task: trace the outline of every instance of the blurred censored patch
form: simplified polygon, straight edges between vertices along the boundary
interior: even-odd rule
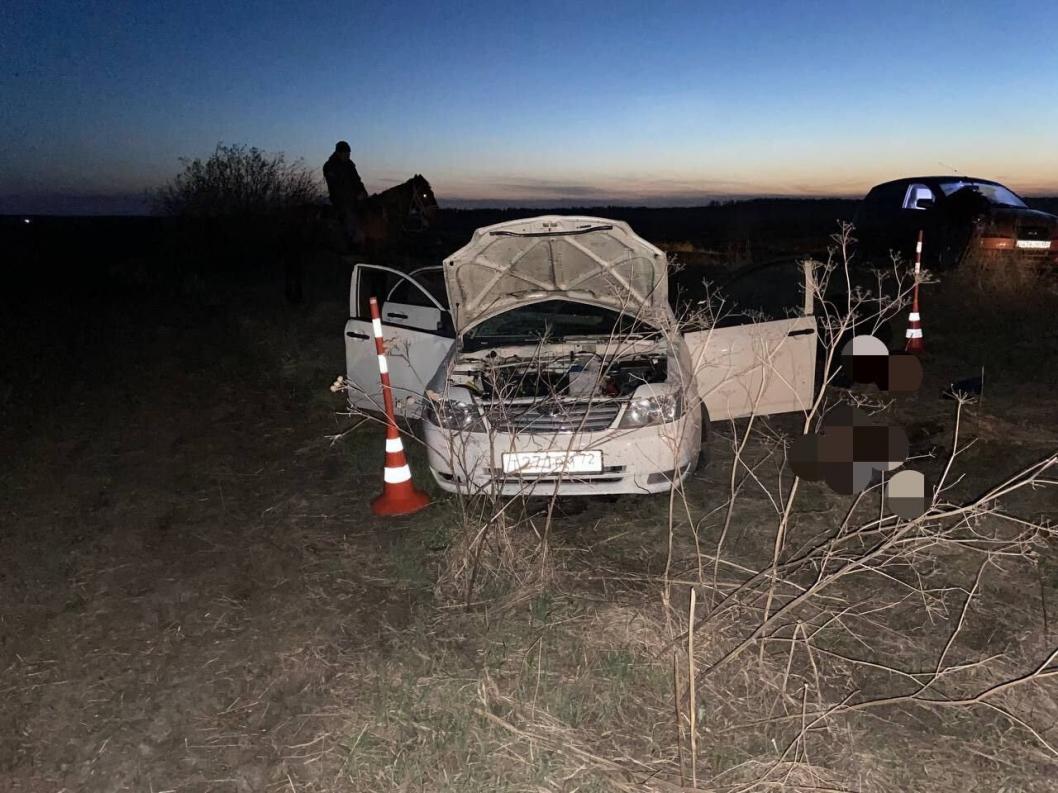
[[[886,484],[887,502],[893,513],[904,519],[913,520],[924,514],[926,510],[926,499],[927,489],[925,477],[922,473],[912,470],[906,470],[896,473]]]
[[[802,436],[792,444],[789,456],[790,466],[799,477],[811,481],[823,480],[836,492],[846,495],[858,494],[873,482],[879,481],[882,473],[892,471],[903,465],[909,452],[908,438],[903,428],[877,422],[860,409],[843,403],[834,408],[826,417],[821,433]]]
[[[859,335],[847,342],[841,350],[841,362],[844,373],[853,382],[859,384],[873,383],[882,391],[898,393],[912,393],[918,390],[922,383],[923,371],[919,359],[911,354],[900,352],[891,353],[883,342],[871,335]]]

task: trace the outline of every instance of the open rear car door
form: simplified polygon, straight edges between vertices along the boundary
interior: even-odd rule
[[[752,321],[726,326],[722,323],[709,329],[684,333],[694,369],[699,396],[706,405],[711,420],[731,419],[755,414],[762,415],[809,410],[814,400],[817,341],[817,325],[813,310],[812,270],[806,263],[803,267],[804,289],[803,306],[799,316],[767,321]],[[754,284],[770,284],[772,288],[791,290],[791,286],[768,279],[768,274],[756,272]]]
[[[345,327],[345,340],[347,379],[350,383],[349,402],[353,409],[382,412],[381,384],[368,299],[375,296],[379,302],[389,371],[397,414],[413,418],[420,417],[425,386],[455,342],[440,267],[424,268],[405,274],[391,268],[367,264],[356,264],[353,270],[350,288],[350,316]]]

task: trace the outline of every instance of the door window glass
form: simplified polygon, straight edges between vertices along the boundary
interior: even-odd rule
[[[388,300],[401,304],[428,307],[434,306],[431,297],[443,307],[447,309],[447,295],[442,271],[438,268],[414,273],[415,283],[406,278],[400,278],[389,293]]]
[[[447,309],[438,307],[431,299],[424,287],[408,275],[383,267],[358,264],[356,272],[356,304],[353,308],[353,318],[366,321],[371,321],[370,298],[377,297],[383,323],[396,325],[440,335],[452,335],[451,317]]]

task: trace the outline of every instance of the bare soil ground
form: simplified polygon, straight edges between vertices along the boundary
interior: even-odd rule
[[[327,386],[342,369],[343,295],[317,294],[305,308],[287,307],[278,288],[249,286],[232,292],[99,300],[71,318],[46,306],[19,314],[13,384],[4,397],[0,522],[0,789],[18,791],[154,791],[611,790],[648,782],[662,765],[675,763],[671,658],[658,639],[664,616],[658,600],[671,536],[666,497],[577,504],[557,513],[550,529],[554,554],[545,577],[532,574],[535,520],[509,540],[527,568],[489,583],[469,609],[435,585],[450,563],[447,552],[466,516],[460,504],[432,490],[420,455],[411,456],[416,479],[437,497],[431,509],[413,518],[381,521],[367,507],[381,484],[382,434],[370,425],[332,442],[349,424]],[[739,790],[754,768],[781,763],[785,781],[760,790],[1053,790],[1058,764],[1041,743],[994,715],[945,721],[932,712],[899,707],[828,727],[811,755],[784,756],[772,728],[745,729],[741,703],[767,701],[775,675],[748,663],[709,696],[698,772],[712,790]],[[1058,448],[1057,337],[1048,311],[1011,321],[1018,307],[972,304],[955,283],[926,293],[927,375],[923,390],[894,407],[911,435],[920,468],[935,477],[951,442],[953,404],[938,397],[948,381],[987,370],[984,400],[967,409],[965,432],[979,440],[960,460],[966,473],[951,497],[969,497]],[[1012,564],[988,582],[991,604],[967,630],[966,659],[999,653],[1015,668],[1056,643],[1058,559],[1052,546],[1033,568]],[[696,473],[678,510],[670,579],[681,600],[700,571],[694,542],[716,550],[735,427],[717,427],[712,466]],[[770,538],[757,528],[774,523],[775,508],[751,483],[742,498],[721,568],[758,565],[770,555]],[[821,485],[810,487],[791,529],[796,540],[840,519],[846,505]],[[1020,493],[1012,507],[1036,518],[1058,519],[1054,490]],[[1035,691],[1027,706],[1048,725],[1038,737],[1057,744],[1055,689]],[[925,646],[957,609],[906,629]],[[749,447],[773,481],[783,468],[764,442]],[[771,422],[774,433],[797,433],[796,419]],[[69,333],[55,334],[50,323],[66,320]]]

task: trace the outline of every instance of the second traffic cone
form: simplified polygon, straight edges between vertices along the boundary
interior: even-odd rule
[[[387,422],[383,493],[372,501],[371,508],[376,515],[387,516],[404,515],[416,512],[429,505],[430,499],[428,495],[414,486],[395,418],[392,390],[382,335],[379,307],[376,298],[370,297],[372,323],[381,379],[383,399]]]
[[[906,331],[906,342],[905,351],[910,353],[919,354],[925,352],[922,326],[920,317],[918,295],[918,289],[916,284],[913,300],[912,309],[910,313],[908,327]]]
[[[921,271],[921,260],[923,244],[923,232],[919,230],[916,248],[915,275],[915,281],[912,307],[906,332],[906,342],[905,351],[910,353],[919,354],[925,351],[919,304],[919,283]]]

